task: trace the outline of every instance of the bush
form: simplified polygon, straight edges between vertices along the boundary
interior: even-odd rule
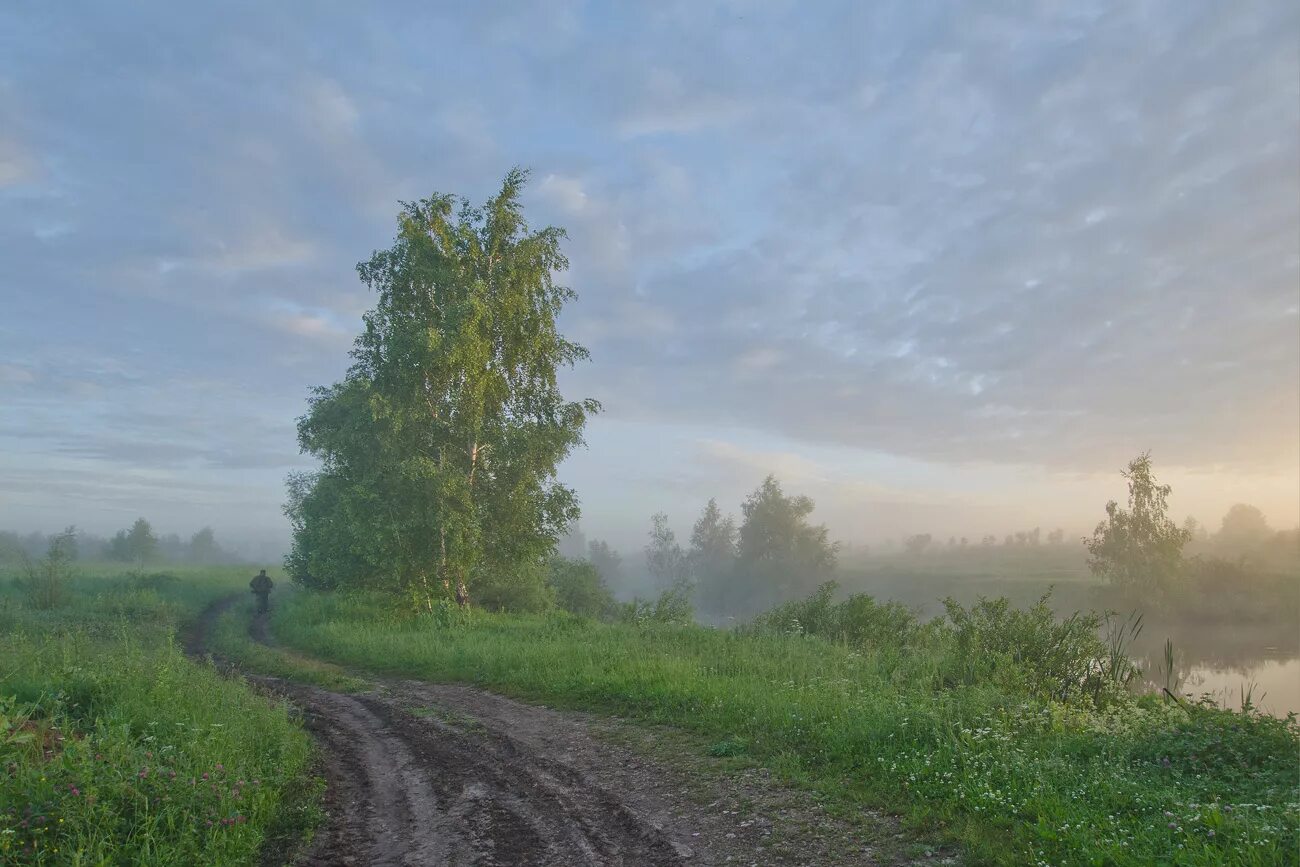
[[[869,594],[855,594],[838,604],[831,602],[838,585],[834,582],[826,582],[810,597],[781,605],[758,617],[747,627],[747,631],[786,634],[808,634],[857,647],[888,645],[903,646],[911,644],[919,633],[919,625],[914,615],[904,606],[895,602],[879,604]]]
[[[511,573],[498,570],[487,570],[476,579],[472,587],[474,603],[486,610],[523,613],[541,612],[553,606],[555,602],[554,594],[548,582],[548,572],[544,564],[520,566]]]
[[[599,573],[591,563],[585,560],[576,560],[557,556],[550,562],[549,584],[555,595],[556,602],[560,608],[572,614],[594,618],[607,617],[615,607],[615,602]]]
[[[694,610],[690,600],[692,586],[688,581],[679,580],[653,601],[636,598],[617,607],[617,618],[620,622],[640,625],[650,623],[686,625],[694,622]]]
[[[990,683],[1008,691],[1066,703],[1083,699],[1096,704],[1128,681],[1134,670],[1129,660],[1113,652],[1099,634],[1104,619],[1099,614],[1077,612],[1058,622],[1045,596],[1028,609],[1012,608],[1006,598],[991,600],[983,598],[967,609],[951,598],[944,600],[948,623],[944,632],[950,644],[940,672],[948,685]]]

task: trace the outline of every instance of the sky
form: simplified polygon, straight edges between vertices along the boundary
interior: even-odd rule
[[[819,504],[815,515],[840,539],[865,542],[920,532],[977,536],[1039,526],[1085,531],[1125,489],[1118,470],[1146,449],[1173,490],[1172,509],[1214,526],[1232,502],[1254,502],[1281,528],[1300,522],[1300,5],[1291,2],[709,3],[8,3],[0,12],[0,527],[48,531],[70,523],[108,534],[144,514],[159,530],[283,542],[284,475],[306,467],[293,428],[311,387],[338,380],[370,297],[354,265],[392,242],[399,203],[443,191],[483,201],[515,164],[532,171],[524,202],[531,224],[565,227],[573,301],[561,327],[591,350],[592,362],[565,375],[566,393],[603,401],[581,449],[559,471],[584,502],[583,531],[627,549],[642,544],[652,511],[665,511],[682,534],[710,496],[732,512],[769,471]]]

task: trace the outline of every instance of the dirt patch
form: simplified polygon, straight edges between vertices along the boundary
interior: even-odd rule
[[[828,816],[806,795],[776,785],[762,772],[725,773],[702,757],[672,764],[653,755],[669,736],[580,713],[563,712],[516,701],[470,687],[389,680],[364,693],[344,694],[274,678],[248,676],[250,681],[287,698],[302,711],[305,726],[320,743],[329,819],[299,863],[320,865],[515,865],[532,867],[714,865],[817,865],[938,863],[941,857],[908,858],[894,819],[873,813],[847,819]],[[185,642],[192,653],[203,653],[206,633],[234,599],[221,601],[204,612]],[[255,640],[270,641],[260,617],[249,631]]]

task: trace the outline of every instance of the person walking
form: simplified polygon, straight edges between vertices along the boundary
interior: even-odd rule
[[[250,586],[258,601],[257,608],[257,613],[262,614],[267,612],[269,608],[269,595],[273,586],[272,580],[263,568],[250,582]]]

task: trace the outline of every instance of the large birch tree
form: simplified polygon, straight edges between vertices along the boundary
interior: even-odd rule
[[[300,448],[321,460],[319,473],[291,478],[288,511],[296,534],[287,566],[302,582],[326,586],[379,585],[404,590],[427,604],[443,593],[468,606],[476,581],[489,573],[495,585],[510,574],[533,574],[580,511],[574,493],[554,479],[557,465],[580,443],[587,417],[600,409],[594,400],[567,401],[557,385],[558,370],[588,358],[587,349],[561,336],[555,319],[575,293],[553,280],[568,264],[561,250],[561,228],[529,229],[519,199],[527,174],[516,169],[508,174],[499,193],[480,208],[446,194],[403,205],[395,244],[357,265],[361,279],[378,297],[351,352],[353,362],[343,382],[315,391],[299,427]]]

